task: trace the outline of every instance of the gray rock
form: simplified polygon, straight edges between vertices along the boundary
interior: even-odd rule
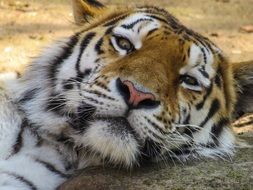
[[[171,189],[175,190],[188,189],[190,190],[195,189],[227,189],[231,190],[234,189],[253,190],[253,147],[238,148],[236,155],[230,160],[197,160],[183,164],[177,163],[175,166],[173,163],[165,165],[165,164],[154,165],[129,171],[117,169],[105,168],[92,168],[86,169],[62,185],[59,189],[64,190],[122,190],[126,189],[133,190],[156,190]],[[241,135],[241,138],[248,142],[248,144],[253,145],[253,132],[248,132]]]

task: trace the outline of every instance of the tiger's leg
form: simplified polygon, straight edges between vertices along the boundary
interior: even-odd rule
[[[56,167],[48,163],[41,161],[36,161],[23,157],[23,159],[19,157],[22,160],[8,161],[4,161],[0,162],[0,190],[5,189],[14,189],[18,190],[22,189],[29,190],[53,190],[67,179],[67,175],[57,170]]]
[[[61,152],[58,147],[39,137],[39,135],[30,128],[26,119],[21,115],[16,106],[9,97],[4,90],[0,90],[0,190],[29,190],[27,189],[35,190],[39,189],[46,190],[54,189],[67,179],[68,175],[67,174],[66,166],[68,163]]]
[[[2,159],[0,162],[0,190],[5,189],[14,189],[18,190],[23,189],[30,190],[51,190],[55,189],[69,177],[67,168],[69,163],[65,158],[59,148],[53,145],[49,142],[41,140],[36,133],[30,130],[30,128],[25,127],[22,132],[20,138],[22,142],[16,152],[11,155],[6,159]]]

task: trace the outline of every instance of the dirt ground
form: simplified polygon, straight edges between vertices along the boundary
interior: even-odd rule
[[[73,22],[70,4],[70,0],[15,0],[0,0],[0,71],[16,70],[20,71],[30,62],[31,58],[37,56],[41,49],[46,46],[59,37],[66,36],[72,33],[75,28]],[[149,4],[158,5],[164,7],[177,17],[186,25],[210,38],[221,47],[227,55],[232,61],[240,61],[253,59],[253,33],[243,32],[240,28],[246,25],[253,25],[253,0],[164,0],[128,0],[127,5],[138,4]],[[125,0],[102,0],[107,4],[117,4],[126,5]]]
[[[30,63],[32,57],[36,57],[42,49],[60,37],[67,36],[77,29],[73,23],[70,4],[70,0],[0,0],[0,72],[13,71],[13,70],[22,72],[26,65]],[[253,0],[145,0],[101,0],[107,4],[118,4],[125,5],[140,4],[150,4],[162,6],[168,10],[186,25],[211,39],[222,49],[232,62],[240,61],[253,60],[253,31],[245,31],[244,28],[253,24]],[[253,149],[243,149],[235,159],[237,159],[235,163],[230,162],[226,164],[219,162],[211,163],[209,168],[205,168],[207,164],[203,163],[197,165],[197,169],[191,165],[184,167],[173,167],[165,171],[157,172],[153,169],[134,174],[139,180],[135,180],[131,177],[122,177],[125,174],[115,174],[115,176],[121,176],[115,183],[126,185],[132,181],[132,186],[127,186],[127,189],[163,189],[192,189],[192,187],[199,189],[253,189]],[[237,133],[246,135],[246,140],[253,142],[253,116],[248,115],[235,123]],[[108,173],[102,173],[102,179],[108,182]],[[180,184],[180,175],[190,175],[183,178]],[[107,187],[110,189],[117,189],[117,187],[122,187],[116,184],[115,188]],[[84,179],[89,180],[93,178],[90,173],[89,177]],[[221,166],[219,172],[214,168]],[[154,176],[151,181],[146,179]],[[210,173],[213,174],[208,178]]]

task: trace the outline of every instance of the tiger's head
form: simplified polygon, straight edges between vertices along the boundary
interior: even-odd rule
[[[252,78],[253,63],[230,65],[219,48],[206,38],[182,25],[176,18],[163,9],[149,6],[130,8],[111,9],[94,0],[72,0],[75,19],[80,26],[80,31],[48,48],[39,58],[35,60],[28,70],[20,80],[20,85],[15,89],[19,92],[18,99],[28,118],[41,132],[59,137],[66,136],[72,140],[76,146],[81,147],[87,159],[91,155],[99,160],[130,166],[147,160],[182,159],[198,156],[211,157],[225,157],[233,155],[235,138],[230,127],[231,122],[234,115],[252,111],[253,105],[251,98],[252,93],[249,89],[253,84]],[[245,95],[244,89],[249,91],[249,95]]]

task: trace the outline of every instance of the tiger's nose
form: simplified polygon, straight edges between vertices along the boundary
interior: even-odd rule
[[[155,96],[151,93],[147,92],[143,92],[137,89],[132,82],[128,80],[122,81],[121,80],[119,77],[116,81],[116,85],[117,89],[126,102],[130,108],[156,108],[160,103],[160,102],[155,100]]]

